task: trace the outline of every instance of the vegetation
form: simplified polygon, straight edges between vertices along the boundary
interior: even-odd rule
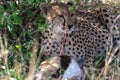
[[[5,0],[0,2],[0,46],[1,44],[0,49],[0,79],[9,79],[13,78],[17,80],[24,80],[27,76],[28,71],[30,63],[29,64],[33,52],[32,50],[34,43],[35,36],[39,36],[40,37],[41,32],[48,26],[45,24],[45,20],[42,14],[40,14],[39,5],[42,1],[43,0],[10,0]],[[40,53],[39,51],[38,49],[38,53]],[[47,0],[46,1],[47,3]]]
[[[38,69],[39,64],[42,60],[40,54],[41,50],[40,43],[41,32],[45,29],[46,29],[47,25],[45,22],[44,16],[41,14],[40,13],[39,4],[42,2],[50,2],[50,0],[3,0],[1,1],[0,2],[0,80],[19,80],[32,79],[31,76],[32,74],[33,76],[34,71],[37,71]],[[119,80],[120,78],[118,74],[120,74],[120,68],[118,65],[114,64],[109,67],[108,72],[105,78],[103,79],[108,80],[113,80],[116,76],[116,80]],[[84,4],[84,8],[91,6],[89,5],[90,3],[95,4],[95,0],[82,0],[84,1],[79,0],[75,0],[76,4],[76,6]],[[67,0],[61,0],[64,1],[69,1]],[[60,0],[55,0],[57,1],[62,1]],[[112,77],[113,79],[108,79]],[[94,78],[92,79],[96,79],[98,78]],[[73,6],[72,11],[74,8]],[[55,1],[53,0],[51,0],[51,1]],[[110,77],[107,77],[108,76]]]

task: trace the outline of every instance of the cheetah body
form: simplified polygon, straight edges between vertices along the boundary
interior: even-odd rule
[[[67,7],[66,4],[60,3],[52,3],[50,4],[45,4],[49,6],[49,9],[46,14],[44,10],[45,9],[47,9],[47,7],[42,5],[43,12],[45,15],[48,22],[48,28],[43,32],[42,45],[43,46],[42,53],[44,55],[47,57],[52,57],[58,55],[66,55],[74,57],[77,61],[80,66],[87,66],[91,65],[95,58],[101,55],[101,56],[105,57],[106,52],[107,48],[111,45],[112,38],[110,33],[108,29],[106,29],[106,26],[100,21],[99,16],[95,16],[94,14],[96,13],[85,13],[81,12],[81,13],[72,17],[70,15],[67,11],[69,10],[65,8],[63,8],[63,4],[66,8]],[[55,15],[59,16],[58,23],[55,19],[56,17],[53,18],[49,16],[51,16]],[[50,9],[55,11],[54,14],[49,11]],[[71,24],[73,24],[72,28],[69,28]],[[51,20],[49,22],[49,19],[53,19]],[[69,19],[68,21],[68,17],[70,17]],[[67,22],[69,23],[64,23]],[[62,8],[61,6],[62,4]],[[59,8],[59,12],[58,10]],[[61,16],[62,14],[62,18]],[[54,8],[55,7],[57,8]]]

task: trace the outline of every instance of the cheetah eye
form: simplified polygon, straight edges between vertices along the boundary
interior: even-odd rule
[[[57,15],[64,20],[65,20],[64,16],[62,15]]]
[[[63,19],[63,24],[65,27],[65,19],[63,15],[58,15],[59,17]]]
[[[58,15],[59,17],[64,18],[64,16],[62,15]]]

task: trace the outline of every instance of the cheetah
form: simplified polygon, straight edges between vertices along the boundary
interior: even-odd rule
[[[105,24],[104,24],[99,20],[99,16],[95,16],[94,13],[96,12],[90,13],[82,13],[73,15],[69,9],[69,8],[71,5],[72,4],[58,3],[42,3],[40,6],[41,11],[44,15],[46,19],[47,25],[48,23],[48,27],[43,33],[43,37],[41,41],[42,43],[42,55],[46,56],[44,57],[46,58],[53,57],[57,55],[63,55],[72,56],[78,63],[80,67],[86,66],[87,67],[92,66],[94,61],[96,57],[101,56],[105,57],[106,53],[106,49],[108,49],[112,42],[112,38],[110,33],[108,29],[105,28]]]

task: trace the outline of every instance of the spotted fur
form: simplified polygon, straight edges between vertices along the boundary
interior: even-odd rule
[[[105,57],[106,52],[107,48],[111,45],[112,38],[110,33],[108,29],[106,28],[105,23],[102,22],[99,14],[96,13],[98,12],[81,12],[77,13],[73,16],[71,16],[71,12],[69,11],[69,7],[67,4],[61,3],[52,3],[48,4],[46,3],[42,3],[40,7],[42,12],[45,16],[46,20],[48,24],[48,28],[43,32],[42,44],[41,46],[43,47],[42,52],[43,55],[48,58],[48,57],[52,57],[58,55],[66,55],[74,57],[77,61],[80,66],[80,67],[85,66],[87,67],[93,65],[93,61],[94,61],[96,57],[101,56]],[[102,14],[104,15],[103,12]],[[109,16],[104,16],[107,17]]]

